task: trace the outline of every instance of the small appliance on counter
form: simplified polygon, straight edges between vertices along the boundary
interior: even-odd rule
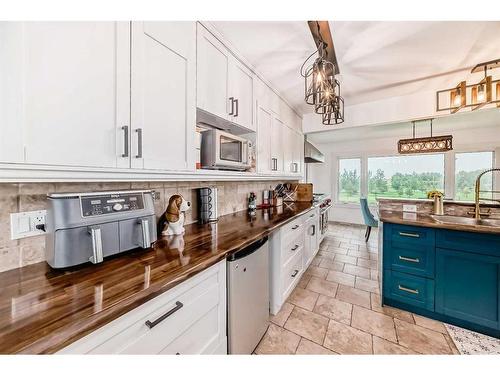
[[[217,205],[217,187],[205,187],[198,189],[198,215],[200,223],[205,224],[203,223],[214,222],[218,220]]]
[[[110,191],[79,193],[56,193],[48,195],[48,204],[46,226],[46,245],[45,249],[47,263],[53,268],[65,268],[89,262],[96,264],[103,261],[105,257],[137,248],[148,249],[157,238],[156,221],[153,200],[153,192],[149,190],[126,190],[109,192]]]

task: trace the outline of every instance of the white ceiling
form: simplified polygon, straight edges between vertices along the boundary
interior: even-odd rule
[[[339,65],[345,106],[407,94],[427,89],[447,88],[467,77],[471,67],[481,62],[500,58],[500,22],[471,22],[417,21],[409,22],[329,21]],[[231,22],[225,21],[212,23],[274,87],[296,108],[303,113],[311,112],[311,107],[303,103],[303,80],[298,72],[304,60],[314,49],[314,44],[306,21],[278,22]]]

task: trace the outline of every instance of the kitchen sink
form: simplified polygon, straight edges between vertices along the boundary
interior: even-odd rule
[[[447,215],[430,215],[434,221],[444,224],[451,224],[464,225],[479,226],[500,227],[500,219],[477,219],[468,217],[464,217]]]

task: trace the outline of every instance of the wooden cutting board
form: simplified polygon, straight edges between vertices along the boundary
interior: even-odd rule
[[[297,185],[296,196],[295,201],[300,202],[312,202],[313,198],[313,184],[311,183],[299,183],[297,184],[292,184],[292,191]]]

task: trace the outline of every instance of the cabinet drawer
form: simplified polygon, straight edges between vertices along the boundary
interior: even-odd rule
[[[449,230],[438,230],[436,234],[436,247],[464,251],[464,252],[475,253],[493,256],[500,256],[500,235],[496,234],[477,233]]]
[[[384,227],[384,238],[389,241],[391,246],[403,248],[409,247],[413,248],[416,246],[423,247],[421,246],[434,247],[435,241],[435,233],[433,229],[429,228],[410,226],[404,225],[386,224]]]
[[[435,248],[432,247],[415,245],[413,248],[409,248],[391,247],[386,250],[386,254],[384,257],[384,268],[407,273],[419,276],[423,276],[431,278],[434,278],[435,260]]]
[[[291,291],[295,286],[302,274],[303,270],[303,251],[301,248],[298,253],[283,267],[281,275],[282,280],[281,281],[283,296],[283,301],[287,298]]]
[[[60,353],[77,354],[89,353],[96,354],[112,354],[116,353],[137,354],[156,354],[164,352],[185,352],[185,342],[180,338],[184,335],[191,333],[186,340],[197,332],[192,330],[192,326],[200,325],[197,345],[190,349],[194,352],[203,352],[211,347],[212,336],[209,332],[216,333],[219,341],[226,336],[225,321],[225,261],[211,267],[198,275],[129,312],[94,332],[63,349]],[[146,320],[153,323],[168,312],[173,312],[150,329],[146,324]],[[218,319],[214,320],[212,316],[214,309],[218,314]],[[209,322],[212,326],[208,327]]]
[[[397,301],[432,311],[434,311],[434,281],[426,278],[411,275],[388,270],[384,270],[384,297]]]
[[[303,228],[303,225],[306,218],[306,215],[302,215],[300,216],[289,223],[284,225],[281,229],[282,236],[285,241],[283,242],[286,242],[286,238],[289,236],[293,236],[295,233]]]
[[[299,232],[295,233],[295,235],[289,239],[290,240],[285,242],[281,249],[281,254],[282,264],[286,264],[292,256],[301,251],[304,247],[304,229]]]

